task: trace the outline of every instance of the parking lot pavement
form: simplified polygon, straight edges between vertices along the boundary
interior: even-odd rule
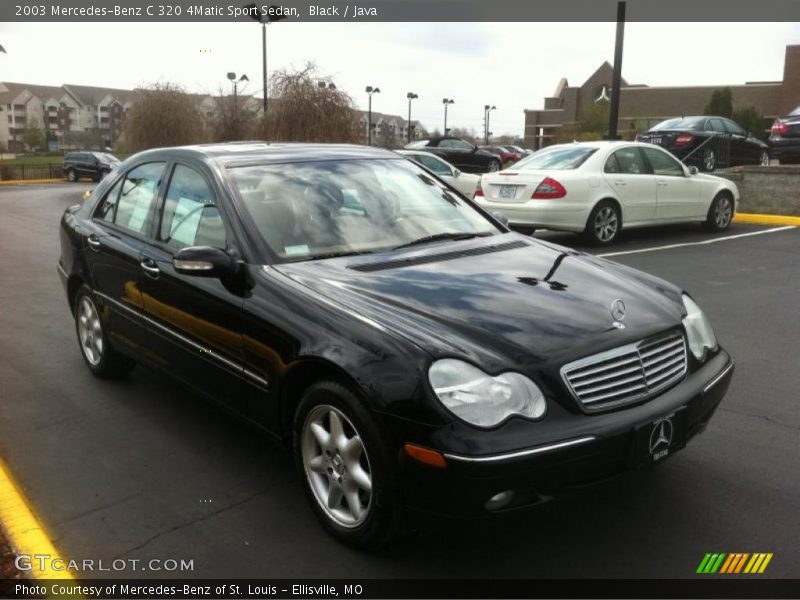
[[[615,256],[613,260],[660,275],[690,290],[709,316],[721,341],[737,360],[736,374],[726,399],[704,434],[656,469],[630,474],[573,499],[500,520],[443,524],[414,535],[379,553],[363,553],[339,545],[321,530],[307,506],[287,453],[164,378],[139,367],[122,383],[94,379],[82,363],[71,319],[55,269],[58,253],[58,220],[65,207],[76,202],[86,185],[50,185],[0,188],[0,452],[64,557],[80,559],[149,558],[194,560],[193,576],[343,578],[470,577],[692,577],[705,552],[774,552],[766,577],[800,578],[800,480],[796,475],[800,457],[800,413],[797,409],[800,336],[797,301],[800,296],[800,229],[791,229],[713,243]],[[606,253],[712,239],[696,226],[631,232]],[[579,237],[543,232],[536,235],[576,247]],[[726,236],[759,231],[770,227],[734,224]],[[188,573],[132,572],[131,576],[180,576]]]

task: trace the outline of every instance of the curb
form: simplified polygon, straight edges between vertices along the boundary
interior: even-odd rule
[[[30,560],[31,569],[26,572],[28,577],[35,579],[50,579],[73,580],[74,576],[69,570],[53,570],[53,559],[59,559],[60,555],[55,548],[41,523],[35,515],[26,497],[13,478],[4,462],[0,458],[0,524],[6,535],[8,543],[17,554],[32,557],[36,555],[46,555],[49,559],[44,565],[34,558]]]
[[[1,180],[0,185],[17,185],[32,184],[55,183],[63,183],[67,181],[65,177],[60,179],[40,179],[18,180]]]
[[[779,215],[765,214],[737,213],[734,217],[733,221],[739,223],[763,224],[768,225],[789,225],[800,226],[800,216]]]

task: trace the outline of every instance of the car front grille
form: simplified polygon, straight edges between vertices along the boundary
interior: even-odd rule
[[[683,333],[672,332],[578,360],[562,366],[561,376],[570,391],[586,412],[596,412],[651,398],[683,378],[687,370],[687,353]]]

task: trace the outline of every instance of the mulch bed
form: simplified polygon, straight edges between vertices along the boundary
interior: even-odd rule
[[[14,565],[14,560],[15,556],[3,535],[3,533],[0,529],[0,579],[15,579],[20,578],[20,574]]]

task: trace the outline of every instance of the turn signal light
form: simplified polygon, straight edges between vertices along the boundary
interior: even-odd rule
[[[693,141],[696,138],[690,134],[680,134],[675,140],[674,145],[685,145]]]
[[[405,452],[412,458],[422,463],[438,468],[445,468],[447,465],[445,458],[440,452],[427,448],[413,444],[407,443],[404,447]]]
[[[539,184],[531,197],[533,199],[556,199],[566,196],[566,190],[561,183],[549,177],[545,177]]]

